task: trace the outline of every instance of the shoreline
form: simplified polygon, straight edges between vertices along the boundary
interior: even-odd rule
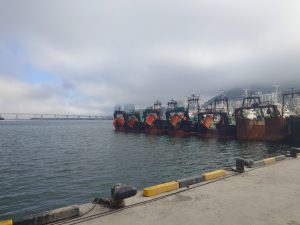
[[[204,224],[293,224],[293,221],[300,223],[300,215],[297,210],[300,206],[300,198],[296,198],[300,184],[300,173],[296,173],[300,168],[299,158],[295,159],[288,158],[285,160],[276,162],[270,158],[265,160],[264,166],[253,168],[246,168],[244,173],[227,172],[227,176],[210,181],[206,181],[169,192],[163,193],[154,197],[144,197],[141,191],[134,197],[125,200],[126,207],[118,210],[112,210],[102,205],[89,203],[82,205],[69,207],[78,207],[78,213],[79,217],[69,220],[61,221],[56,223],[63,224],[107,224],[195,224],[200,222]],[[288,209],[284,214],[279,213],[283,209]],[[19,224],[15,222],[12,224]]]

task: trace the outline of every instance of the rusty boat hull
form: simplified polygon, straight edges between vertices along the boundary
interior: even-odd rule
[[[117,132],[126,132],[126,129],[123,127],[115,127],[114,131]]]
[[[202,124],[200,124],[199,127],[197,134],[197,136],[207,138],[212,138],[231,139],[235,139],[236,137],[236,126],[234,125],[222,125],[218,126],[215,128],[208,128],[206,127]]]
[[[159,135],[168,134],[167,123],[167,121],[165,120],[156,120],[153,124],[152,126],[148,126],[145,122],[144,125],[145,126],[144,131],[145,133],[155,135]]]
[[[115,126],[115,131],[120,132],[138,133],[142,133],[145,132],[145,128],[144,123],[140,122],[137,122],[133,125],[135,126],[128,126],[126,122],[124,125],[125,126],[119,126],[121,125]]]
[[[275,117],[277,118],[265,118],[260,120],[258,119],[248,119],[244,118],[242,119],[240,118],[236,119],[236,126],[237,138],[242,140],[265,141],[283,141],[288,140],[288,120],[285,118],[279,117]]]
[[[168,135],[173,136],[183,137],[190,136],[197,136],[197,132],[193,131],[186,131],[179,129],[174,129],[172,130],[168,130]]]
[[[236,127],[235,125],[231,125],[229,126],[224,126],[214,129],[208,129],[205,131],[199,131],[197,134],[197,136],[207,138],[212,138],[229,139],[235,139],[236,137]]]
[[[168,134],[168,130],[166,129],[159,128],[155,127],[147,127],[149,128],[145,128],[144,132],[147,134],[155,135],[159,135]]]
[[[196,122],[185,120],[187,121],[181,121],[175,128],[169,121],[168,130],[168,134],[172,136],[197,136],[198,130],[198,123],[194,123]]]

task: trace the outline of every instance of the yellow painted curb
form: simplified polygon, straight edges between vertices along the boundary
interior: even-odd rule
[[[13,225],[13,221],[11,220],[8,220],[4,221],[0,221],[0,225]]]
[[[271,164],[276,162],[276,158],[274,157],[269,158],[263,159],[265,165]]]
[[[206,181],[214,179],[221,177],[227,176],[226,175],[226,171],[224,170],[218,170],[214,171],[206,173],[203,174],[204,180]]]
[[[145,188],[144,187],[143,194],[144,196],[148,197],[160,194],[162,193],[171,191],[179,189],[179,182],[175,181],[170,181],[172,182],[169,182]]]

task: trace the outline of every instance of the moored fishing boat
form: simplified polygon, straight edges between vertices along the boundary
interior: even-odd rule
[[[116,131],[135,132],[143,132],[145,127],[143,122],[141,122],[140,116],[139,112],[134,111],[128,112],[123,111],[119,108],[120,109],[115,110],[113,118],[113,126],[114,126]]]
[[[116,110],[115,111],[113,117],[113,126],[114,126],[116,131],[125,131],[126,113],[120,109]]]
[[[143,114],[144,124],[144,131],[149,134],[167,134],[167,124],[165,120],[162,120],[162,106],[161,102],[157,101],[156,101],[152,107],[146,109]]]
[[[208,109],[207,110],[203,112],[199,112],[198,117],[198,136],[204,137],[217,138],[235,138],[236,136],[236,126],[233,124],[229,115],[229,107],[228,98],[225,96],[221,95],[220,97],[216,97],[214,100],[214,108]],[[217,108],[221,103],[222,107],[221,108]]]
[[[182,125],[184,120],[187,120],[188,116],[188,114],[184,107],[178,107],[177,105],[177,101],[176,101],[172,99],[172,100],[167,103],[166,120],[167,118],[168,126],[168,134],[173,135],[184,135],[185,133],[183,129],[182,130]]]
[[[237,132],[237,139],[249,140],[270,141],[280,141],[287,140],[288,136],[288,122],[287,118],[283,118],[280,113],[276,105],[269,103],[262,103],[259,97],[255,96],[244,98],[243,102],[242,107],[235,109],[235,116]]]
[[[171,100],[168,104],[167,116],[168,126],[168,134],[176,136],[188,136],[197,135],[198,127],[198,114],[200,109],[199,98],[199,97],[193,94],[192,96],[188,98],[188,105],[186,110],[183,108],[178,108],[177,106],[177,102],[175,102]]]
[[[135,112],[127,113],[125,126],[125,130],[128,132],[144,132],[145,128],[144,123],[141,121],[140,114],[139,112],[133,111]]]

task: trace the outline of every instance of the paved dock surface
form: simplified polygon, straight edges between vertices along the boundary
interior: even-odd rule
[[[100,217],[96,216],[86,221],[74,221],[68,224],[134,225],[132,224],[143,225],[157,224],[166,225],[193,225],[197,224],[228,225],[241,224],[245,225],[266,224],[274,225],[278,224],[283,225],[300,225],[300,159],[288,159],[268,166],[255,169],[239,175],[225,178],[199,187],[191,188],[186,191],[175,194],[159,200],[130,208]],[[152,198],[142,197],[140,192],[139,195],[131,199],[127,202],[129,205],[137,202],[141,202]],[[97,205],[87,216],[103,213],[108,210]],[[180,192],[185,189],[179,189]],[[86,208],[91,207],[87,205]]]

